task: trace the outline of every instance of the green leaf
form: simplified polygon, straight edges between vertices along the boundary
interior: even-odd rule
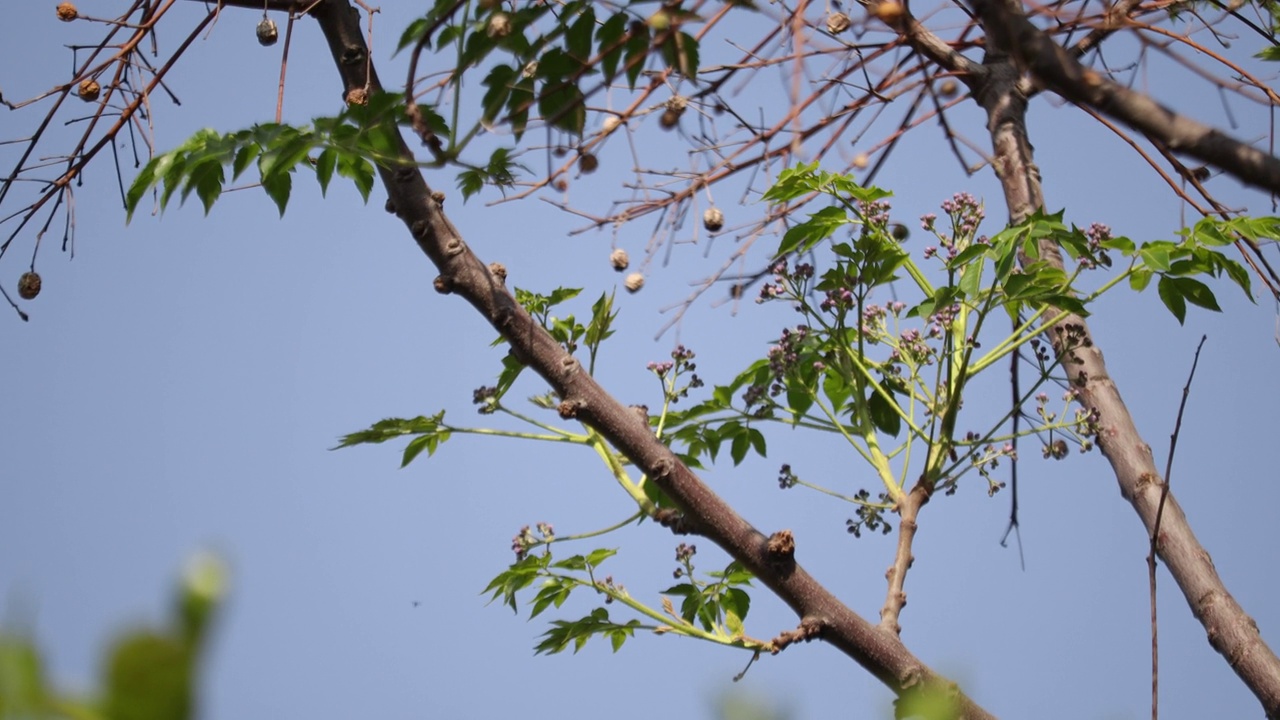
[[[879,393],[873,389],[868,398],[868,411],[873,424],[882,432],[891,437],[896,437],[901,429],[901,417],[896,403],[892,403]]]
[[[539,111],[543,118],[552,125],[575,135],[581,135],[585,125],[586,115],[585,98],[578,86],[567,81],[557,82],[552,86],[545,88],[539,99]]]
[[[268,175],[264,174],[261,180],[263,189],[276,204],[281,217],[284,215],[291,192],[292,178],[290,172],[279,172]]]
[[[846,212],[842,207],[828,206],[814,213],[805,221],[791,227],[785,234],[776,253],[778,257],[792,253],[804,253],[832,235],[839,228],[850,223]]]
[[[131,633],[118,640],[109,652],[106,666],[104,715],[114,720],[185,720],[193,715],[193,671],[194,659],[190,646],[177,637],[155,631],[144,630]]]
[[[328,186],[332,178],[337,162],[338,152],[332,148],[327,148],[320,153],[315,163],[314,169],[322,192],[322,196],[326,194]]]
[[[568,54],[580,64],[585,65],[592,57],[592,47],[591,38],[596,25],[594,9],[587,4],[580,15],[569,27],[565,34],[565,43]]]
[[[1148,285],[1154,274],[1152,270],[1145,267],[1135,268],[1129,279],[1129,284],[1132,290],[1139,292],[1143,291]]]
[[[1186,304],[1179,288],[1174,282],[1174,278],[1162,274],[1158,283],[1158,294],[1163,302],[1180,324],[1184,324],[1186,313]]]
[[[596,32],[596,38],[602,53],[601,64],[606,82],[612,82],[616,76],[619,62],[622,56],[623,48],[623,38],[627,25],[627,17],[625,13],[618,12],[605,21]]]
[[[1200,307],[1221,313],[1221,309],[1209,287],[1202,282],[1190,277],[1171,277],[1170,282],[1177,286],[1179,294],[1187,300]]]

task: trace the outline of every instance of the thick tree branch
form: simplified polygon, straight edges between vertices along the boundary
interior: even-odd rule
[[[1027,69],[1047,87],[1068,100],[1094,108],[1147,135],[1150,139],[1222,170],[1249,185],[1280,195],[1280,160],[1208,126],[1166,108],[1147,96],[1129,89],[1082,65],[1071,52],[1061,47],[1028,20],[1017,0],[969,0],[969,4],[983,23],[990,45],[1015,58],[1019,67]]]
[[[965,718],[987,718],[992,716],[914,657],[895,635],[878,629],[844,605],[797,564],[791,551],[784,552],[740,516],[655,438],[646,422],[605,392],[580,364],[529,316],[494,273],[473,254],[442,210],[442,195],[434,195],[414,163],[411,151],[401,137],[399,151],[405,165],[378,169],[388,195],[388,207],[407,225],[418,244],[440,271],[435,288],[464,297],[505,337],[518,357],[541,375],[563,399],[559,410],[564,417],[578,419],[601,433],[661,487],[684,510],[686,526],[717,543],[750,570],[797,613],[806,627],[817,628],[806,637],[821,637],[854,659],[902,697],[923,689],[941,689],[952,694]],[[358,88],[380,91],[380,85],[367,60],[367,52],[355,10],[347,0],[322,0],[311,11],[325,35],[344,84],[344,96]]]
[[[1226,589],[1207,552],[1198,541],[1180,507],[1157,471],[1150,448],[1142,439],[1127,408],[1107,370],[1101,351],[1093,344],[1085,319],[1069,314],[1056,325],[1052,337],[1080,403],[1094,416],[1099,427],[1098,445],[1112,467],[1124,498],[1133,505],[1192,611],[1205,628],[1211,645],[1226,658],[1231,667],[1259,699],[1268,717],[1280,717],[1280,660],[1262,639],[1256,625]],[[988,72],[983,86],[975,95],[987,112],[997,171],[1007,198],[1011,223],[1018,223],[1044,205],[1039,173],[1034,163],[1025,123],[1026,97],[1019,88],[1020,72],[994,42],[987,61]],[[1041,258],[1060,268],[1064,265],[1058,247],[1045,241],[1040,248]],[[1016,43],[1021,40],[1006,34],[997,37]],[[1167,495],[1157,530],[1162,495]]]

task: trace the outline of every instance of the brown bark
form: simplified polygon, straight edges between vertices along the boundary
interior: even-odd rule
[[[404,166],[378,168],[388,196],[388,207],[405,223],[418,245],[442,273],[435,281],[436,289],[464,297],[507,339],[517,356],[546,380],[562,399],[561,415],[578,420],[596,429],[671,497],[684,511],[678,524],[717,543],[752,572],[799,615],[804,638],[818,637],[836,646],[902,697],[923,689],[940,689],[954,696],[963,718],[991,718],[990,714],[916,658],[893,633],[883,631],[848,608],[804,570],[791,555],[770,550],[768,539],[722,500],[653,435],[647,423],[607,393],[520,305],[497,278],[466,245],[414,163],[412,153],[401,136],[399,150]],[[354,89],[381,90],[378,79],[370,63],[355,9],[345,0],[321,0],[311,11],[326,38],[343,82],[343,98]]]
[[[1269,717],[1280,717],[1280,660],[1262,639],[1255,623],[1230,594],[1217,573],[1210,556],[1197,539],[1173,494],[1167,494],[1156,547],[1196,618],[1203,624],[1210,642],[1257,697]],[[1097,416],[1100,429],[1097,444],[1112,467],[1123,497],[1131,503],[1151,536],[1165,483],[1155,465],[1150,447],[1143,441],[1115,383],[1110,379],[1101,351],[1091,341],[1086,321],[1070,314],[1059,321],[1057,329],[1073,328],[1080,345],[1068,349],[1062,341],[1067,332],[1054,332],[1053,339],[1082,406]],[[1018,83],[1020,73],[1012,58],[1001,53],[1001,42],[1014,42],[1022,52],[1022,59],[1034,68],[1055,64],[1063,51],[1040,34],[1040,38],[1054,48],[1052,62],[1026,58],[1031,47],[1050,53],[1039,40],[1032,43],[1024,36],[988,29],[994,42],[976,98],[987,112],[995,159],[994,164],[1006,196],[1011,223],[1019,223],[1044,204],[1039,172],[1035,165],[1025,123],[1026,100]],[[1006,17],[1001,9],[989,7],[993,0],[972,0],[984,22],[1011,27],[1029,27],[1029,22]],[[1064,266],[1059,249],[1051,243],[1041,243],[1041,256],[1057,267]],[[1268,156],[1267,165],[1278,162]]]

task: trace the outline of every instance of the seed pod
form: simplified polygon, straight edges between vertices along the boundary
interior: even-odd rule
[[[590,153],[583,153],[579,156],[578,165],[580,172],[584,174],[589,174],[595,171],[599,166],[599,161],[597,157]]]
[[[560,192],[564,192],[568,190],[569,184],[567,180],[563,177],[558,179],[553,183],[553,187]]]
[[[661,127],[666,130],[671,130],[678,126],[682,112],[671,107],[669,107],[661,114],[659,122]]]
[[[512,26],[509,14],[503,12],[499,12],[491,16],[486,28],[486,34],[491,38],[504,38],[511,34]]]
[[[703,219],[704,228],[711,232],[719,231],[724,226],[724,215],[722,211],[715,207],[711,207],[704,212]]]
[[[940,97],[948,98],[953,97],[958,91],[958,82],[950,77],[939,84],[937,91]]]
[[[865,153],[860,153],[855,156],[852,162],[854,168],[861,170],[866,168],[869,164],[869,156]]]
[[[893,223],[890,228],[891,233],[895,240],[901,242],[906,240],[909,236],[909,230],[905,224],[899,223]]]
[[[905,8],[899,3],[892,0],[884,0],[874,6],[871,13],[887,25],[892,25],[900,20],[905,13]]]
[[[826,23],[827,29],[831,34],[836,35],[844,32],[851,27],[851,20],[846,14],[839,12],[835,12],[828,15]]]
[[[264,17],[256,27],[256,33],[258,41],[262,46],[270,46],[276,44],[278,37],[278,30],[274,21]]]
[[[603,132],[607,133],[611,132],[621,124],[621,120],[618,116],[608,115],[602,122],[602,128]]]
[[[632,293],[638,292],[644,285],[645,279],[643,273],[636,272],[627,276],[624,282],[624,285],[627,290]]]
[[[63,2],[58,5],[56,9],[57,18],[61,21],[66,22],[70,22],[76,20],[79,16],[76,6],[70,2]]]
[[[101,87],[97,81],[91,78],[81,82],[78,88],[78,96],[86,102],[95,102],[100,96]]]
[[[629,265],[629,256],[625,249],[617,248],[612,251],[610,258],[610,262],[612,266],[616,271],[621,272],[627,269]]]
[[[39,274],[33,271],[29,271],[21,274],[18,284],[18,293],[21,298],[27,300],[31,300],[37,297],[41,290],[42,286],[42,280]]]

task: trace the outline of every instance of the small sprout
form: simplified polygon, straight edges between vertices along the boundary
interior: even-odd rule
[[[97,81],[91,78],[81,82],[78,88],[78,96],[86,102],[94,102],[100,97],[101,87]]]
[[[275,22],[269,18],[264,17],[259,23],[256,28],[256,34],[259,44],[265,47],[274,45],[278,39],[278,29]]]
[[[583,174],[590,174],[599,168],[599,160],[594,154],[588,153],[582,153],[578,160],[578,165],[579,171]]]
[[[486,33],[489,38],[504,38],[511,34],[512,28],[510,16],[504,12],[499,12],[491,16],[486,27]]]
[[[32,300],[37,297],[41,290],[42,286],[42,280],[40,275],[32,270],[21,274],[18,284],[18,293],[21,298],[25,300]]]
[[[615,271],[621,272],[625,270],[629,267],[629,256],[626,250],[621,248],[615,248],[610,255],[610,262]]]
[[[637,272],[629,274],[623,283],[628,292],[634,293],[643,288],[645,281],[644,274]]]
[[[839,12],[834,12],[827,16],[826,26],[829,33],[836,35],[843,33],[851,27],[851,23],[850,19],[846,14]]]
[[[57,18],[61,21],[66,22],[70,22],[76,20],[79,16],[76,6],[70,2],[63,2],[58,5],[56,9]]]
[[[958,82],[950,77],[939,84],[937,91],[938,95],[944,98],[949,98],[954,96],[958,91]]]
[[[852,162],[854,168],[861,170],[869,166],[869,156],[865,153],[859,153],[854,158]]]
[[[710,207],[704,213],[703,218],[703,222],[705,229],[711,232],[719,231],[723,227],[725,218],[723,212],[719,209],[715,207]]]

